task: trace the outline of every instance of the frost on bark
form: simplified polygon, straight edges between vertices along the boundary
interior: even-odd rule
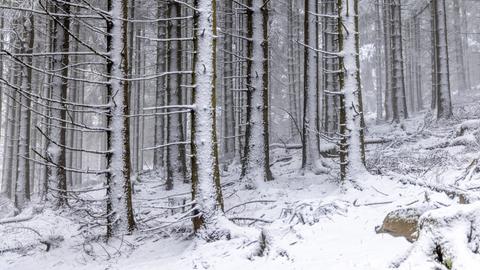
[[[352,180],[353,178],[366,171],[364,164],[364,146],[362,120],[363,114],[361,96],[360,74],[359,51],[358,14],[358,0],[344,0],[339,3],[338,9],[339,23],[344,27],[340,27],[339,37],[340,59],[340,70],[342,71],[339,75],[340,90],[342,94],[341,98],[340,121],[340,132],[341,140],[340,144],[341,180]]]
[[[216,128],[216,41],[217,32],[216,0],[194,0],[196,10],[194,16],[194,50],[192,84],[196,86],[192,93],[195,107],[192,117],[191,126],[191,133],[192,143],[191,147],[192,161],[192,197],[196,204],[193,221],[194,230],[207,238],[216,237],[220,219],[224,219],[223,214],[223,203],[218,162],[218,154]]]
[[[107,50],[110,54],[110,58],[107,63],[107,72],[111,77],[107,89],[108,100],[111,106],[107,118],[107,125],[109,129],[107,133],[107,148],[109,152],[107,155],[107,166],[108,170],[107,177],[107,238],[115,234],[123,234],[132,232],[135,226],[132,204],[130,152],[129,141],[129,135],[130,129],[129,118],[124,116],[129,115],[129,100],[128,81],[123,80],[128,75],[127,40],[127,15],[128,11],[127,0],[116,1],[108,0],[108,7],[113,16],[112,20],[107,22]]]
[[[247,108],[247,125],[245,134],[246,138],[245,142],[244,159],[242,165],[242,179],[250,189],[258,185],[258,181],[271,181],[272,177],[269,166],[268,153],[268,87],[268,33],[268,12],[267,7],[262,8],[263,4],[261,1],[247,1],[252,8],[247,11],[247,34],[250,39],[247,46]]]

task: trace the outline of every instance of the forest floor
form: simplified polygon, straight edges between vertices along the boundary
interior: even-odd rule
[[[386,269],[407,253],[412,244],[403,238],[396,238],[388,234],[377,234],[375,229],[390,211],[403,207],[420,206],[444,207],[459,204],[459,198],[443,191],[458,191],[473,196],[480,187],[478,172],[479,154],[480,103],[470,97],[464,100],[456,97],[455,118],[447,122],[436,122],[426,112],[396,126],[386,123],[369,123],[368,138],[383,143],[369,144],[367,152],[367,166],[371,174],[359,176],[354,185],[339,183],[336,176],[339,172],[334,169],[327,175],[300,174],[299,150],[276,149],[272,154],[274,181],[263,184],[255,190],[246,190],[236,180],[239,170],[234,166],[228,171],[223,171],[225,205],[226,215],[243,228],[232,239],[207,242],[191,237],[189,220],[175,223],[182,215],[182,207],[171,209],[189,202],[189,184],[177,184],[174,191],[166,192],[157,175],[144,175],[135,185],[136,194],[134,204],[137,211],[138,230],[134,235],[112,240],[107,244],[94,237],[102,231],[96,226],[87,231],[71,210],[60,212],[32,206],[19,216],[30,220],[0,226],[0,270],[75,269],[130,269],[143,270],[166,269],[284,269],[363,270]],[[0,200],[0,221],[6,213],[8,202]],[[43,238],[54,244],[47,253],[44,245],[38,244]],[[97,199],[101,192],[93,192],[81,195]],[[267,242],[267,249],[261,249],[261,242]],[[260,241],[261,232],[266,241]]]

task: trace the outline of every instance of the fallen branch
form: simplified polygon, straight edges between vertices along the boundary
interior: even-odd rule
[[[394,201],[375,202],[370,203],[358,204],[358,200],[356,200],[353,202],[353,206],[357,207],[366,206],[367,206],[384,205],[394,203]]]
[[[258,218],[240,217],[232,217],[228,219],[231,221],[246,221],[261,222],[269,224],[274,222],[271,220],[269,220]]]
[[[438,186],[433,185],[419,182],[403,177],[398,180],[400,183],[423,187],[439,193],[444,193],[450,197],[457,197],[462,201],[465,203],[471,203],[471,202],[480,200],[478,196],[471,193],[462,191],[457,189],[450,188]]]
[[[225,213],[229,212],[230,211],[239,207],[244,206],[249,204],[260,203],[272,203],[277,202],[274,200],[253,200],[255,201],[250,201],[236,205],[226,210]]]
[[[8,224],[11,223],[16,223],[28,221],[34,218],[32,217],[34,216],[28,216],[26,217],[19,217],[9,218],[1,220],[0,221],[0,225]]]

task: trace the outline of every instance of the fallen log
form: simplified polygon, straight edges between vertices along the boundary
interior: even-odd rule
[[[32,217],[34,216],[28,216],[26,217],[18,217],[8,218],[1,220],[0,221],[0,225],[2,225],[12,223],[16,223],[28,221],[34,218]]]

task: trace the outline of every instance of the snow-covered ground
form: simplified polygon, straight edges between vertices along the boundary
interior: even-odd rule
[[[183,235],[174,235],[168,238],[150,236],[149,239],[137,240],[133,237],[127,237],[136,247],[125,249],[121,254],[112,254],[113,259],[107,260],[108,254],[97,247],[95,255],[89,256],[81,245],[82,236],[75,236],[76,226],[62,218],[55,217],[54,213],[45,210],[43,214],[30,221],[9,226],[14,227],[33,227],[41,231],[42,235],[62,235],[66,239],[57,247],[48,252],[41,251],[42,246],[22,254],[6,253],[0,257],[0,269],[104,269],[108,266],[112,269],[236,269],[240,267],[244,269],[314,269],[321,265],[323,269],[385,269],[398,255],[407,250],[410,244],[404,238],[394,238],[385,234],[376,234],[375,227],[381,224],[385,215],[399,205],[407,204],[423,196],[421,191],[382,178],[363,179],[373,187],[365,192],[355,190],[346,192],[323,177],[309,176],[305,177],[280,177],[256,191],[237,191],[227,205],[231,205],[252,200],[275,200],[275,202],[260,203],[238,208],[227,212],[229,217],[253,217],[275,222],[262,226],[271,238],[272,248],[265,257],[254,256],[259,244],[257,237],[243,237],[231,240],[224,240],[208,243]],[[25,245],[25,229],[20,229],[21,233],[14,235],[10,242]],[[118,240],[110,247],[106,247],[110,253],[115,253],[115,245],[120,246]],[[366,206],[366,203],[388,203]],[[298,216],[293,215],[298,210]]]
[[[327,175],[300,174],[300,151],[277,149],[272,153],[274,181],[261,185],[255,190],[247,190],[235,180],[238,172],[235,166],[223,172],[223,179],[226,215],[243,228],[244,233],[209,243],[191,236],[189,220],[174,223],[182,215],[181,208],[171,209],[172,207],[188,203],[190,197],[188,184],[177,184],[174,191],[165,192],[159,175],[145,175],[135,185],[135,204],[138,228],[134,235],[114,239],[107,244],[98,237],[103,231],[96,225],[87,230],[73,210],[56,211],[33,206],[19,216],[31,220],[0,225],[0,250],[6,251],[0,255],[0,270],[75,269],[134,269],[138,270],[171,269],[284,269],[365,270],[386,269],[405,255],[413,245],[405,239],[376,233],[376,227],[381,225],[386,215],[393,210],[406,207],[443,207],[459,204],[459,197],[449,195],[447,190],[459,190],[469,198],[475,198],[477,185],[478,139],[476,130],[480,124],[465,120],[480,119],[480,106],[465,102],[456,109],[456,118],[449,122],[435,122],[427,115],[420,115],[395,127],[388,123],[369,126],[368,139],[383,140],[383,144],[369,144],[367,165],[372,175],[359,175],[355,183],[342,184],[335,180],[338,172],[334,169]],[[6,203],[0,199],[0,220],[8,216]],[[39,241],[49,238],[54,245],[48,250]],[[93,192],[87,196],[94,199],[100,192]],[[265,251],[260,245],[267,242]]]

